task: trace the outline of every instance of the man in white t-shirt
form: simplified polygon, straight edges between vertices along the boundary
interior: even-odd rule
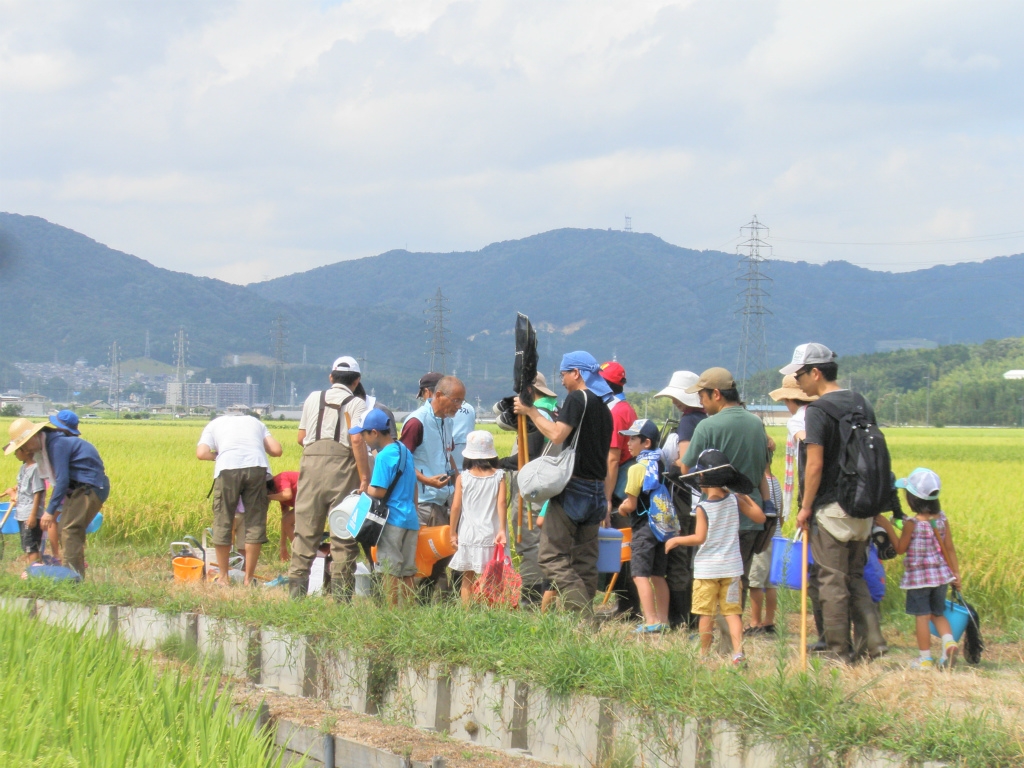
[[[249,415],[235,414],[219,417],[209,422],[203,431],[196,452],[198,460],[215,461],[213,496],[213,542],[216,549],[220,582],[229,585],[229,561],[234,517],[240,498],[244,509],[245,549],[245,584],[252,582],[263,542],[267,542],[266,529],[268,505],[266,479],[270,475],[268,455],[278,457],[282,455],[282,447],[261,421]]]

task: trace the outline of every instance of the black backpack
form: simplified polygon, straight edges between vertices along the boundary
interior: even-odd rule
[[[885,439],[877,424],[869,418],[867,402],[861,395],[854,393],[856,402],[853,410],[844,412],[827,400],[817,400],[807,407],[818,407],[838,422],[840,442],[837,502],[850,517],[861,519],[871,518],[892,508],[891,460]]]

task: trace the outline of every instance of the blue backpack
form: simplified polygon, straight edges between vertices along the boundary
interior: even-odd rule
[[[661,467],[659,459],[651,459],[644,480],[643,492],[649,493],[649,501],[647,509],[639,513],[647,515],[649,525],[658,541],[664,542],[680,533],[681,525],[672,498],[671,492],[661,480]]]

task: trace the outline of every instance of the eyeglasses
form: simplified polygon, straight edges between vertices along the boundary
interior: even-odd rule
[[[442,394],[442,396],[459,406],[465,403],[465,398],[454,398],[446,394]]]
[[[794,374],[795,381],[799,381],[801,377],[810,373],[810,370],[800,370]]]

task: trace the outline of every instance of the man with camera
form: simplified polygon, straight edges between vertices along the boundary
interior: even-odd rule
[[[432,390],[432,397],[408,417],[404,423],[400,440],[413,455],[417,484],[418,499],[417,510],[421,527],[443,526],[449,524],[449,516],[455,478],[458,473],[453,456],[455,446],[453,417],[464,403],[466,393],[464,384],[455,376],[445,376],[437,380]],[[447,591],[446,569],[451,558],[445,558],[436,563],[430,576],[423,580],[421,587],[428,594],[436,583],[439,593]],[[425,389],[421,379],[420,394]]]

